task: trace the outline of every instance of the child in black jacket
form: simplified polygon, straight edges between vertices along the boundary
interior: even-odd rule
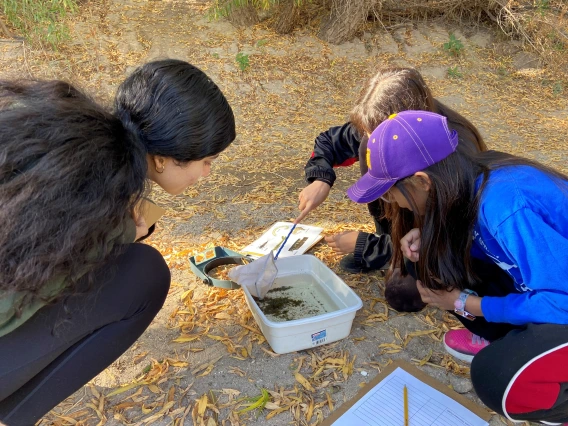
[[[336,179],[334,167],[348,166],[365,157],[368,135],[392,114],[406,110],[427,110],[446,116],[450,126],[458,132],[472,151],[482,151],[486,149],[484,141],[474,125],[462,116],[434,98],[420,74],[415,69],[394,67],[381,69],[366,83],[350,116],[350,121],[340,126],[333,127],[316,137],[313,154],[305,167],[306,180],[310,183],[299,195],[299,208],[301,212],[295,221],[298,223],[326,199]],[[388,268],[392,252],[389,221],[384,218],[384,206],[382,201],[378,200],[368,204],[369,211],[375,222],[376,232],[372,234],[359,231],[348,231],[325,238],[337,253],[345,254],[340,263],[340,267],[348,272],[357,273]],[[400,311],[414,311],[422,309],[424,305],[420,299],[414,279],[398,269],[390,271],[387,278],[385,296],[392,307]],[[367,170],[366,161],[360,161],[361,175],[365,174]],[[408,263],[407,268],[413,268],[412,264]]]

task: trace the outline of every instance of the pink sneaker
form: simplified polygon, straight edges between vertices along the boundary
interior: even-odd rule
[[[444,335],[444,344],[446,351],[456,358],[470,363],[475,355],[481,350],[490,344],[490,342],[472,333],[466,329],[460,329],[458,330],[451,330]]]

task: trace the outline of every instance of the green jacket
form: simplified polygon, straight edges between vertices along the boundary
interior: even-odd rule
[[[0,337],[10,333],[30,318],[41,308],[45,306],[63,291],[67,285],[67,277],[63,275],[55,277],[40,289],[37,294],[20,291],[4,292],[0,293]],[[134,242],[136,231],[136,227],[132,219],[127,222],[125,232],[120,235],[110,235],[109,239],[117,239],[116,243],[122,244]]]

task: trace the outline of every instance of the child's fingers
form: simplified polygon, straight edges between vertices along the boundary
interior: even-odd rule
[[[416,281],[416,282],[419,293],[423,302],[426,303],[430,303],[432,302],[431,298],[431,294],[429,290],[428,289],[424,287],[423,283],[419,280]]]
[[[419,256],[418,251],[420,247],[420,232],[418,229],[414,228],[401,238],[401,249],[404,256],[413,261],[418,261]]]
[[[334,251],[337,250],[337,243],[335,234],[334,236],[329,236],[325,237],[325,240],[326,242]]]
[[[403,254],[405,257],[414,262],[417,262],[419,257],[419,253],[415,251],[412,251],[410,248],[406,247],[401,247]]]
[[[306,217],[310,210],[311,210],[308,205],[308,202],[304,196],[302,191],[299,196],[299,204],[298,209],[299,207],[300,212],[299,216],[295,219],[293,223],[297,224]]]
[[[304,208],[300,207],[302,210],[298,217],[294,220],[294,223],[297,224],[301,222],[309,213],[311,210],[311,206],[305,207],[304,205]]]

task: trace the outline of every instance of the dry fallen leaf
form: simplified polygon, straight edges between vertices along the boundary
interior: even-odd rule
[[[295,375],[296,380],[307,390],[313,392],[315,392],[315,389],[313,387],[303,375],[298,372],[296,372]]]

